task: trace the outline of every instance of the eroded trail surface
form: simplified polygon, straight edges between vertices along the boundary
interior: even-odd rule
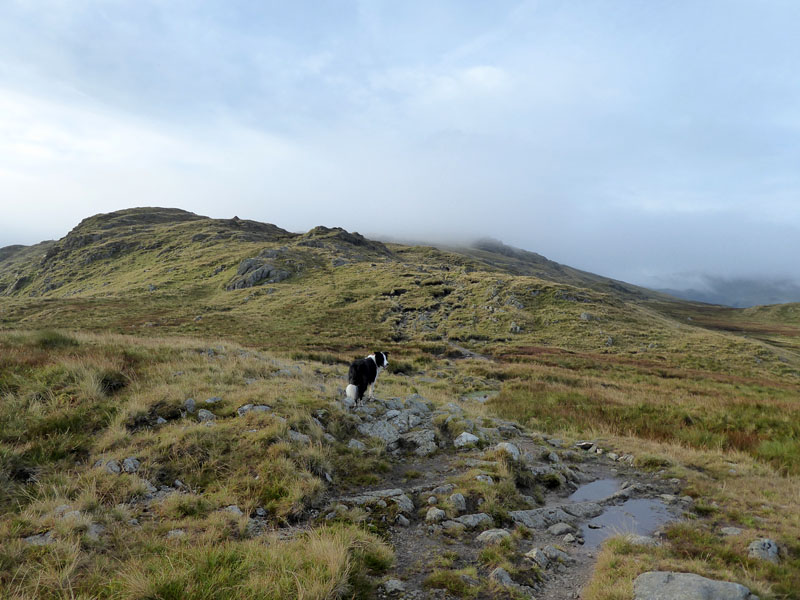
[[[608,536],[626,534],[633,543],[658,545],[659,527],[682,516],[692,499],[678,497],[681,480],[664,480],[634,469],[632,456],[604,452],[591,442],[569,447],[562,441],[539,433],[524,431],[514,423],[486,418],[475,420],[466,417],[470,404],[481,399],[467,398],[436,411],[418,395],[403,399],[377,400],[355,410],[359,432],[366,438],[380,439],[393,458],[392,468],[376,485],[347,491],[331,499],[319,520],[362,520],[383,534],[396,550],[394,567],[379,589],[381,597],[419,599],[530,597],[542,600],[578,599],[591,572],[599,546]],[[361,441],[355,440],[352,447],[360,447]]]

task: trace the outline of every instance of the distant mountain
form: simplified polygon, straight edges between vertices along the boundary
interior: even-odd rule
[[[743,278],[727,279],[708,276],[704,278],[705,287],[701,289],[692,288],[688,289],[659,289],[659,291],[672,296],[683,299],[740,308],[796,302],[800,302],[800,283],[788,280],[760,280],[752,278]]]

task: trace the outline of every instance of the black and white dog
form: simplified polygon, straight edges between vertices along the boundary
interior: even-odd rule
[[[370,388],[369,399],[373,400],[374,387],[377,377],[383,369],[388,368],[388,354],[385,352],[376,352],[362,359],[357,359],[350,365],[348,377],[349,384],[346,389],[346,396],[357,405],[364,396],[368,386]]]

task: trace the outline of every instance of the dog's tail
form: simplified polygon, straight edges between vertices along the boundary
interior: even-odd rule
[[[346,387],[346,396],[355,403],[358,399],[358,389],[356,385],[350,384]]]

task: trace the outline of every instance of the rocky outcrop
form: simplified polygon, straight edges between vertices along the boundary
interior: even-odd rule
[[[268,262],[262,257],[244,259],[239,265],[236,275],[226,287],[227,291],[248,288],[265,283],[277,283],[283,281],[291,276],[291,272],[278,268],[273,264]]]

